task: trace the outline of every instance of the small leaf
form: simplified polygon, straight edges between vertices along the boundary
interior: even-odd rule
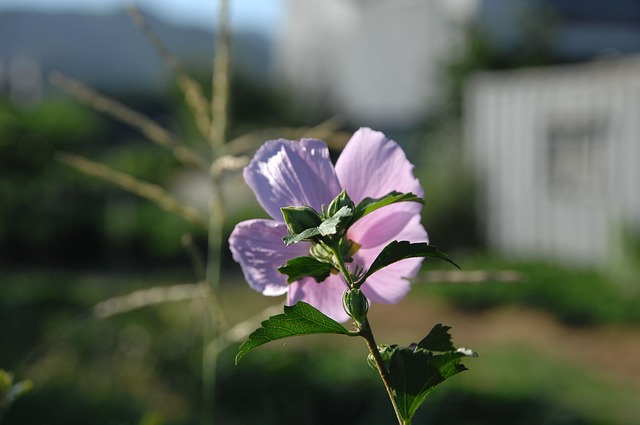
[[[286,264],[278,268],[279,272],[288,276],[287,281],[289,284],[308,276],[313,278],[318,282],[324,281],[329,275],[333,269],[333,265],[320,261],[315,258],[308,256],[303,256],[301,257],[297,257],[287,261]]]
[[[380,253],[371,265],[369,269],[356,283],[356,287],[362,285],[368,277],[377,271],[396,262],[406,259],[419,257],[440,259],[448,262],[459,268],[457,264],[448,258],[447,254],[441,252],[434,246],[424,242],[418,243],[413,243],[406,241],[391,241]]]
[[[246,353],[259,346],[274,340],[295,336],[326,333],[331,334],[342,334],[350,336],[355,336],[359,334],[352,332],[343,327],[342,325],[324,314],[314,307],[306,303],[299,301],[293,306],[284,306],[284,313],[272,317],[262,322],[261,327],[248,336],[250,338],[241,345],[235,359],[236,365]]]
[[[423,199],[411,193],[404,193],[393,191],[379,198],[365,198],[356,206],[353,220],[355,221],[376,210],[385,206],[400,202],[405,202],[410,201],[415,202],[424,203]]]

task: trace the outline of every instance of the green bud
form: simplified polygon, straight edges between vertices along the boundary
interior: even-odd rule
[[[322,222],[322,217],[312,208],[308,206],[292,206],[280,208],[288,230],[290,234],[295,235],[299,234],[309,229],[317,228]]]
[[[381,356],[383,362],[388,369],[392,357],[399,348],[399,346],[395,344],[391,345],[382,344],[377,346],[379,352]],[[367,358],[367,362],[372,369],[377,369],[376,363],[373,355],[369,354]]]
[[[361,325],[365,323],[369,305],[367,298],[360,289],[347,289],[343,295],[343,306],[348,315],[353,319],[357,325]]]

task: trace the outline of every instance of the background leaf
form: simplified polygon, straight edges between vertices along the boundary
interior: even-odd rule
[[[262,322],[261,327],[248,336],[250,338],[241,345],[235,360],[237,364],[242,357],[248,352],[254,348],[274,340],[295,336],[326,333],[335,334],[342,334],[356,337],[357,333],[345,329],[341,324],[330,318],[309,304],[299,301],[293,306],[284,306],[284,313],[272,317]]]

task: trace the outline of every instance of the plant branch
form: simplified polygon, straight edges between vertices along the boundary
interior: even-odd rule
[[[188,148],[179,142],[173,135],[150,118],[109,97],[102,95],[78,81],[53,70],[49,75],[49,80],[53,85],[61,88],[80,102],[91,106],[96,110],[112,117],[136,129],[151,141],[172,152],[176,159],[188,166],[193,166],[206,169],[206,165],[204,161]]]
[[[79,171],[91,176],[97,177],[114,184],[129,192],[144,198],[154,203],[160,207],[181,217],[191,223],[206,228],[206,222],[196,208],[185,205],[173,197],[164,189],[158,185],[143,181],[128,174],[113,169],[106,165],[95,162],[79,155],[63,152],[59,152],[55,155],[57,160]]]

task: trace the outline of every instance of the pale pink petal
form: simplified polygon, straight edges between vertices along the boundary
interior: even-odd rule
[[[284,244],[282,237],[288,234],[286,226],[283,222],[268,220],[257,219],[240,222],[234,229],[229,239],[230,248],[234,260],[240,264],[246,280],[253,289],[265,295],[274,296],[283,294],[288,291],[289,286],[286,281],[286,276],[277,271],[278,267],[285,264],[287,260],[297,257],[308,255],[309,251],[309,243],[303,242],[288,246]]]
[[[414,277],[420,269],[423,258],[411,258],[397,262],[378,271],[368,278],[366,283],[362,287],[364,294],[372,301],[382,303],[395,303],[401,300],[410,289],[410,283],[405,279]],[[386,245],[393,240],[416,242],[428,242],[428,237],[426,231],[420,223],[420,216],[416,215],[411,218],[403,229],[382,245],[370,249],[364,248],[359,249],[354,257],[354,263],[362,267],[368,268]]]
[[[292,305],[299,301],[305,302],[315,307],[326,315],[339,322],[343,322],[347,321],[349,317],[344,310],[342,303],[343,292],[348,288],[341,276],[337,275],[331,275],[322,282],[318,283],[312,278],[305,278],[291,284],[287,298],[287,304]]]
[[[329,154],[328,148],[324,142],[314,139],[304,139],[299,142],[281,139],[266,142],[256,153],[249,165],[244,170],[244,176],[245,180],[256,196],[260,204],[274,220],[282,220],[281,207],[307,205],[319,211],[322,204],[329,204],[341,191]]]
[[[402,277],[409,278],[415,276],[421,265],[423,259],[407,259],[393,264],[378,271],[368,278],[361,288],[363,292],[371,301],[386,304],[393,304],[399,302],[409,291],[411,286],[410,282]]]
[[[420,197],[424,197],[424,192],[413,172],[414,165],[410,163],[401,147],[395,142],[387,138],[383,133],[366,128],[360,128],[351,138],[339,158],[335,167],[338,178],[341,184],[356,204],[366,197],[378,198],[392,191],[405,193],[410,192]],[[409,208],[413,210],[418,204],[414,204]]]
[[[349,239],[358,243],[365,249],[377,247],[382,244],[386,245],[392,240],[397,240],[399,233],[407,227],[408,223],[418,217],[418,221],[417,225],[419,225],[419,214],[413,212],[407,211],[404,205],[390,205],[373,212],[359,220],[353,225],[349,229],[347,234]]]

